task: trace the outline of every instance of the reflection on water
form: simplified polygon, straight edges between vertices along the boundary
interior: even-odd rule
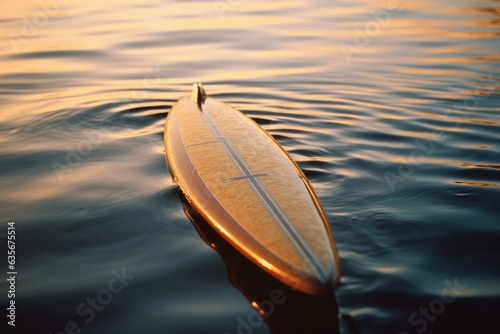
[[[227,268],[219,256],[202,241],[187,218],[166,168],[162,140],[165,118],[171,105],[189,92],[193,82],[203,82],[212,95],[254,118],[287,149],[309,178],[329,216],[341,257],[343,276],[335,299],[283,303],[264,325],[252,327],[256,334],[296,329],[309,334],[319,323],[342,333],[499,333],[497,311],[500,295],[498,200],[500,196],[499,93],[500,35],[498,1],[375,1],[359,0],[225,1],[136,0],[116,1],[1,1],[0,78],[0,220],[17,222],[18,319],[21,332],[62,332],[71,320],[85,333],[237,333],[238,318],[246,319],[254,311],[251,302],[269,299],[274,283],[254,283],[258,274],[238,261]],[[135,279],[88,323],[76,311],[77,306],[107,287],[112,272],[124,267]],[[442,290],[455,281],[468,287],[449,304],[441,299]],[[418,313],[421,306],[430,309],[429,319]],[[6,294],[0,293],[1,304],[6,305]]]
[[[273,334],[296,333],[328,333],[332,334],[339,333],[338,314],[338,307],[334,295],[327,295],[323,297],[311,296],[300,292],[287,286],[263,271],[231,246],[192,208],[185,198],[181,195],[186,215],[192,222],[198,233],[205,243],[217,251],[224,261],[227,267],[229,280],[248,300],[255,310],[242,317],[237,317],[234,330],[239,333],[253,331],[255,327],[260,327],[264,319]]]

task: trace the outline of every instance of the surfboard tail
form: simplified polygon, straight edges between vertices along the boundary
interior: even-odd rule
[[[205,99],[206,99],[207,95],[202,85],[202,83],[194,83],[193,86],[192,94],[191,95],[191,99],[196,102],[200,110],[202,109],[201,106]]]

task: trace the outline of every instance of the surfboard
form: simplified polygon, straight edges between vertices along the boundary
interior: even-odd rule
[[[299,167],[275,139],[252,120],[239,111],[207,95],[201,84],[194,84],[191,96],[182,98],[169,111],[166,121],[164,135],[167,162],[171,173],[178,186],[194,209],[229,243],[263,270],[289,286],[306,293],[319,295],[332,292],[340,279],[340,262],[329,222],[322,206],[311,185]]]

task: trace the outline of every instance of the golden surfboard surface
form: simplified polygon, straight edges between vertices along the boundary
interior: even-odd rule
[[[190,203],[207,222],[211,225],[234,247],[264,270],[290,286],[304,292],[318,295],[332,292],[340,278],[340,264],[336,248],[325,213],[311,186],[300,169],[279,144],[257,124],[240,112],[206,95],[201,84],[194,84],[192,96],[180,99],[172,108],[167,117],[164,135],[167,161],[171,172],[179,187]]]

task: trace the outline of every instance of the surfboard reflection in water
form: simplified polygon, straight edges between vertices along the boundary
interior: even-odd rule
[[[194,226],[200,236],[211,248],[215,249],[226,265],[230,282],[242,293],[256,310],[235,320],[234,324],[236,333],[252,333],[265,322],[273,334],[307,333],[312,334],[326,333],[331,334],[339,333],[338,306],[334,293],[323,296],[314,296],[303,293],[290,287],[279,281],[264,271],[240,253],[218,234],[189,203],[183,195],[178,193],[183,204],[185,213]]]

